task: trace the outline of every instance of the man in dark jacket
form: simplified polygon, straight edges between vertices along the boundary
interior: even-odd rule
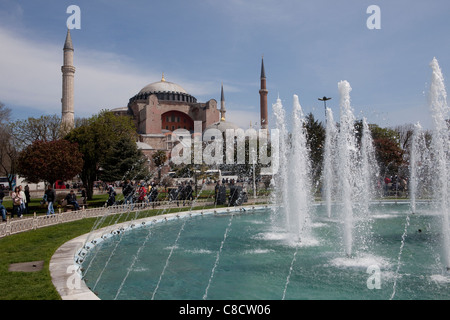
[[[128,203],[133,204],[133,200],[134,190],[132,183],[131,184],[130,180],[127,180],[125,185],[124,185],[122,193],[123,193],[124,199],[124,203]]]
[[[65,200],[69,203],[67,204],[73,205],[75,210],[79,210],[80,208],[79,204],[78,203],[76,197],[76,193],[75,195],[73,188],[68,195],[65,197]]]
[[[56,213],[54,211],[53,204],[56,198],[56,194],[51,185],[49,185],[48,188],[45,193],[46,199],[46,200],[48,203],[48,208],[47,215]]]
[[[113,186],[111,184],[108,189],[109,198],[108,198],[107,202],[107,206],[117,205],[116,204],[116,198],[115,198],[117,194],[116,193]]]

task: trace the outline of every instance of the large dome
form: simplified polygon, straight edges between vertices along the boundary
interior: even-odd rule
[[[187,94],[186,90],[177,84],[170,82],[161,80],[161,81],[153,83],[150,84],[144,87],[139,93],[150,93],[167,92],[182,93]]]
[[[197,103],[197,99],[189,94],[187,92],[184,88],[179,85],[165,80],[163,75],[161,81],[152,83],[146,86],[139,91],[139,93],[134,96],[130,99],[130,103],[139,100],[145,100],[151,95],[156,95],[159,101],[160,100],[187,103]]]

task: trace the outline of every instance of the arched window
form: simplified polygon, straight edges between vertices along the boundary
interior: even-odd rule
[[[179,111],[169,111],[167,112],[162,114],[161,117],[162,125],[162,129],[173,130],[177,128],[182,128],[181,124],[183,123],[188,130],[192,131],[194,127],[194,122],[189,115]]]

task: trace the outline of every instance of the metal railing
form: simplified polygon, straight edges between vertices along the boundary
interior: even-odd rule
[[[100,217],[107,215],[123,214],[128,212],[132,212],[156,209],[185,208],[192,208],[199,205],[205,207],[214,205],[214,201],[210,199],[199,199],[191,201],[176,200],[172,201],[160,201],[147,203],[143,202],[130,204],[123,204],[106,207],[98,207],[87,209],[83,208],[80,210],[62,212],[61,207],[58,213],[47,215],[38,215],[34,212],[33,216],[13,219],[8,218],[7,221],[0,224],[0,238],[22,232],[39,229],[40,228],[83,219]],[[268,201],[268,197],[261,197],[249,200],[248,204],[264,203]]]

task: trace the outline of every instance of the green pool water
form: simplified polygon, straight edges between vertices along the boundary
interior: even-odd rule
[[[219,300],[232,299],[236,300],[331,299],[450,299],[450,277],[441,262],[441,238],[438,218],[427,205],[419,205],[416,214],[410,214],[408,204],[386,204],[371,206],[370,231],[364,240],[364,246],[354,245],[357,249],[352,257],[347,258],[342,247],[341,223],[337,217],[328,218],[324,206],[315,206],[313,210],[310,235],[300,243],[294,241],[272,222],[271,209],[253,211],[237,214],[215,214],[177,219],[145,226],[113,236],[90,249],[83,264],[85,283],[102,299],[156,299],[197,300],[206,299]],[[407,216],[409,216],[409,224],[402,244]]]

